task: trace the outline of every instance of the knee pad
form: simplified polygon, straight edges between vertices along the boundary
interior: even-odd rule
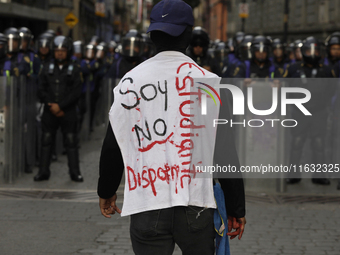
[[[313,150],[317,152],[323,152],[324,148],[324,139],[322,137],[318,136],[314,137],[313,137],[311,141],[311,145]]]
[[[76,148],[77,144],[77,138],[76,134],[72,133],[67,133],[64,135],[65,147],[68,148]]]
[[[294,150],[302,150],[305,142],[305,137],[301,136],[296,136],[293,138],[292,145]]]
[[[42,134],[42,146],[48,146],[52,145],[53,141],[53,137],[52,133],[46,132]]]

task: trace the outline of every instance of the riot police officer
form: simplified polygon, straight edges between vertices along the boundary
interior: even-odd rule
[[[5,62],[4,67],[4,71],[8,77],[11,76],[28,75],[30,71],[30,59],[28,58],[24,58],[24,61],[21,61],[18,54],[19,52],[19,48],[21,39],[18,30],[15,28],[11,27],[11,28],[6,29],[4,33],[7,39],[8,44],[6,61]]]
[[[108,45],[108,51],[107,55],[110,62],[112,64],[114,60],[119,58],[119,54],[117,52],[116,54],[117,43],[115,41],[111,40]]]
[[[251,43],[251,52],[246,51],[244,52],[248,54],[243,56],[243,58],[252,56],[250,60],[246,60],[235,69],[234,73],[234,77],[239,78],[268,78],[281,77],[283,72],[276,66],[269,60],[269,56],[271,47],[271,41],[266,37],[261,35],[257,35],[259,36],[254,37]]]
[[[73,61],[79,65],[81,64],[81,60],[83,59],[83,51],[84,45],[82,41],[78,40],[78,41],[73,42],[73,56],[71,58],[72,62]]]
[[[236,33],[232,40],[232,46],[234,49],[234,55],[232,52],[228,55],[229,63],[231,64],[235,64],[235,61],[239,61],[238,49],[239,49],[241,43],[246,35],[245,34],[245,33],[240,31]]]
[[[144,33],[142,35],[144,44],[143,42],[144,47],[142,48],[144,48],[142,56],[144,59],[145,60],[154,56],[156,52],[155,46],[154,45],[151,39],[148,34]]]
[[[94,82],[94,89],[91,94],[91,101],[90,122],[90,131],[93,131],[93,126],[94,118],[97,102],[99,98],[102,85],[102,81],[106,74],[110,66],[110,61],[108,56],[107,58],[108,49],[108,45],[104,42],[100,42],[96,47],[95,65]]]
[[[23,61],[24,59],[28,61],[29,61],[30,67],[30,75],[34,75],[35,77],[39,74],[40,68],[40,61],[38,57],[33,51],[30,46],[33,39],[33,36],[30,30],[31,29],[29,29],[25,27],[21,27],[18,31],[21,39],[19,49],[20,47],[20,51],[18,55],[19,62]]]
[[[330,65],[328,66],[333,67],[335,63],[337,63],[340,59],[340,32],[335,32],[327,38],[325,42],[327,54],[327,57],[325,57],[323,63],[326,65]]]
[[[298,84],[299,87],[303,87],[309,90],[311,94],[311,99],[306,103],[304,105],[313,116],[305,116],[300,110],[295,107],[292,110],[292,117],[298,122],[297,126],[291,129],[292,138],[290,156],[290,161],[292,165],[299,165],[304,145],[308,137],[311,139],[311,147],[313,160],[315,164],[325,164],[325,138],[327,125],[328,113],[327,109],[330,104],[334,91],[334,86],[330,84],[317,84],[310,79],[307,83],[307,78],[324,78],[331,77],[331,69],[327,66],[320,64],[322,44],[319,40],[314,37],[308,37],[303,42],[301,47],[302,61],[289,66],[284,75],[284,77],[295,78],[300,78]],[[313,174],[312,183],[325,185],[329,185],[330,181],[323,176]],[[299,175],[290,174],[286,180],[287,184],[292,184],[300,182],[301,179]],[[289,84],[292,86],[297,86],[294,84]]]
[[[7,51],[7,39],[5,35],[1,33],[0,34],[0,76],[3,75],[5,76],[6,74],[4,72],[4,67]]]
[[[94,79],[95,73],[98,67],[98,64],[95,59],[96,51],[96,46],[92,43],[90,43],[85,46],[85,50],[84,59],[81,60],[80,65],[81,71],[83,76],[83,80],[81,97],[79,103],[79,116],[78,114],[79,121],[78,126],[79,130],[81,129],[83,120],[86,112],[89,110],[86,101],[87,86],[89,83],[89,93],[93,93],[95,86]]]
[[[219,42],[216,46],[215,51],[214,49],[214,54],[217,64],[218,62],[219,71],[218,75],[221,76],[222,76],[223,70],[224,72],[228,69],[226,67],[228,59],[228,49],[227,45],[223,42]]]
[[[301,52],[301,48],[303,44],[303,43],[301,39],[298,39],[294,41],[294,45],[293,48],[295,60],[294,62],[297,62],[302,61],[303,57]]]
[[[209,37],[207,32],[201,27],[195,27],[193,30],[192,34],[192,38],[188,50],[188,56],[192,58],[198,65],[210,71],[215,73],[219,73],[219,70],[218,65],[213,57],[209,54],[208,53],[209,41]]]
[[[108,77],[115,79],[121,79],[125,74],[143,61],[142,55],[143,51],[143,46],[144,44],[142,35],[136,30],[132,29],[122,38],[121,57],[114,61],[110,68],[108,72]]]
[[[242,64],[243,61],[251,59],[251,43],[253,39],[253,35],[246,35],[242,32],[238,32],[233,39],[233,45],[235,45],[235,48],[234,53],[228,54],[228,58],[226,60],[224,64],[224,68],[222,71],[222,77],[229,78],[235,76],[239,69],[238,66]],[[236,69],[236,74],[235,72]]]
[[[272,54],[273,56],[269,59],[273,62],[272,63],[276,65],[282,69],[285,70],[289,62],[286,58],[285,52],[285,48],[283,43],[282,42],[279,38],[277,38],[273,40],[272,45]]]
[[[49,63],[52,57],[51,54],[51,46],[53,38],[53,36],[49,33],[43,33],[38,37],[37,44],[37,52],[39,59],[40,57],[40,62],[43,66],[45,63]]]
[[[81,79],[80,70],[77,65],[70,61],[72,54],[72,40],[64,36],[56,36],[53,41],[54,61],[49,64],[44,65],[39,77],[39,87],[38,94],[40,99],[45,105],[42,120],[42,147],[40,165],[38,174],[34,177],[34,181],[48,180],[50,176],[50,171],[49,167],[51,158],[52,146],[57,130],[60,126],[63,134],[64,144],[68,159],[69,173],[72,180],[76,182],[82,182],[83,178],[80,172],[79,165],[79,160],[77,140],[77,117],[76,106],[81,93]]]

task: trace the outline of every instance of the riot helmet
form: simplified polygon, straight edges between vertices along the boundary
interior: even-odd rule
[[[21,39],[20,45],[19,49],[25,52],[30,48],[31,43],[33,39],[33,36],[31,30],[26,27],[21,27],[18,31]]]
[[[335,32],[326,38],[325,44],[328,57],[333,60],[336,61],[340,59],[340,32]]]
[[[198,26],[199,27],[195,27],[192,32],[192,36],[190,44],[193,55],[199,56],[201,55],[205,55],[208,49],[210,40],[209,39],[208,33],[203,28]]]
[[[85,55],[84,57],[89,60],[93,60],[95,58],[96,50],[96,46],[90,43],[91,44],[86,45],[85,48]]]
[[[55,37],[56,36],[56,32],[54,30],[50,29],[47,30],[43,33],[46,33],[52,35],[52,37]]]
[[[114,53],[117,46],[117,43],[115,41],[111,40],[108,45],[108,48],[109,52],[113,54]]]
[[[232,38],[228,39],[228,40],[227,44],[229,49],[229,53],[233,53],[235,51],[235,47],[234,42]]]
[[[245,33],[240,31],[238,32],[237,32],[233,38],[233,44],[235,48],[238,47],[243,40],[245,36]]]
[[[290,61],[291,61],[295,60],[294,47],[294,43],[292,42],[293,43],[289,43],[285,48],[285,53],[288,57]]]
[[[81,59],[83,55],[83,50],[84,46],[82,41],[78,40],[78,41],[73,42],[73,55],[79,59]]]
[[[223,61],[225,57],[226,57],[228,53],[228,49],[226,44],[223,42],[219,42],[216,47],[214,55],[218,61]]]
[[[278,38],[277,38],[272,41],[272,49],[273,55],[275,59],[281,59],[285,58],[285,48],[283,42]]]
[[[7,39],[5,35],[1,33],[0,34],[0,59],[2,59],[6,57],[8,45],[7,43]]]
[[[294,54],[296,61],[301,61],[302,59],[302,57],[301,48],[303,44],[302,40],[298,39],[299,40],[295,40],[294,43]]]
[[[303,41],[303,44],[301,48],[301,53],[303,57],[304,62],[311,65],[316,66],[318,65],[321,58],[322,50],[322,44],[319,40],[312,36],[307,38]]]
[[[261,63],[263,63],[268,60],[270,52],[271,44],[271,42],[269,38],[261,35],[257,35],[259,36],[254,37],[251,44],[251,50],[252,58],[258,62]]]
[[[251,59],[252,56],[251,51],[251,47],[252,41],[254,37],[251,35],[246,35],[241,42],[237,47],[235,52],[237,57],[242,60],[247,60]]]
[[[120,42],[117,46],[116,50],[115,48],[115,53],[120,54],[122,54],[123,48],[122,49],[122,45]]]
[[[102,60],[105,57],[108,50],[107,44],[105,42],[101,42],[97,47],[96,45],[96,59]]]
[[[141,56],[143,52],[143,39],[142,35],[136,30],[132,29],[122,38],[122,55],[129,58],[134,58],[134,59]]]
[[[36,44],[37,51],[40,56],[46,56],[50,53],[52,46],[52,42],[53,36],[49,33],[44,33],[39,36],[37,41]]]
[[[99,44],[100,40],[98,36],[95,35],[93,36],[92,37],[89,44],[92,44],[96,46]]]
[[[216,40],[212,42],[214,43],[212,43],[214,48],[217,48],[219,43],[222,41],[219,39],[214,39]]]
[[[6,29],[4,33],[7,38],[8,44],[8,53],[15,53],[19,51],[20,40],[20,36],[18,31],[16,28],[12,27],[7,29]]]
[[[144,51],[143,56],[147,58],[149,58],[155,55],[156,51],[156,48],[149,35],[145,33],[142,34],[142,35],[144,43]]]
[[[60,63],[65,62],[63,61],[69,60],[72,55],[73,49],[73,45],[72,41],[69,37],[61,36],[56,36],[53,40],[53,46],[54,56],[57,62],[58,61]],[[66,52],[66,56],[64,59],[64,55]]]

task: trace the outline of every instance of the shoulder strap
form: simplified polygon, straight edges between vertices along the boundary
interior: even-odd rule
[[[305,84],[307,84],[307,78],[305,73],[302,67],[304,66],[300,65],[299,64],[300,76],[302,80],[302,83]]]
[[[54,66],[54,61],[51,61],[49,65],[49,69],[48,72],[51,76],[54,72],[54,70],[55,64]]]
[[[74,68],[74,66],[75,65],[71,64],[68,66],[67,75],[70,76],[71,76]]]

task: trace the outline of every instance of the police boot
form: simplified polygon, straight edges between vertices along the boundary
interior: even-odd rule
[[[325,162],[324,149],[324,145],[323,147],[324,142],[322,138],[317,136],[318,137],[313,138],[311,142],[312,144],[313,155],[315,163],[315,165],[322,164]],[[312,177],[312,183],[316,184],[325,185],[330,185],[330,183],[329,179],[325,178],[325,173],[321,172],[322,173],[314,173]]]
[[[39,170],[38,174],[34,176],[34,181],[37,181],[48,180],[50,176],[50,172],[49,168],[51,156],[51,146],[43,146],[41,152],[40,163]]]
[[[68,163],[69,169],[69,173],[72,181],[79,182],[83,182],[83,178],[80,172],[79,165],[79,159],[78,150],[77,148],[73,148],[71,149],[69,148],[65,151],[67,151]]]
[[[304,137],[300,136],[295,136],[292,141],[292,145],[290,157],[290,161],[292,165],[297,165],[299,164],[302,153],[302,149],[304,144]],[[299,183],[301,180],[301,176],[299,172],[293,173],[294,172],[290,173],[289,173],[286,179],[286,183],[288,184],[292,184]]]
[[[77,139],[77,135],[73,133],[69,133],[65,134],[65,143],[66,151],[68,159],[69,173],[72,180],[76,182],[83,182],[83,178],[80,172],[79,165],[79,158],[77,144],[78,146]]]

